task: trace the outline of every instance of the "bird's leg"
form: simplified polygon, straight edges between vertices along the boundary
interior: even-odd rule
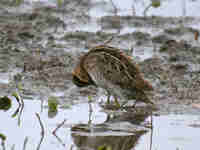
[[[109,113],[106,118],[105,122],[109,122],[111,118],[111,115]]]
[[[107,104],[110,104],[110,99],[111,95],[110,92],[107,91]]]
[[[118,98],[114,96],[114,100],[117,107],[118,108],[120,108],[121,107],[117,99]]]
[[[107,104],[110,104],[110,97],[112,96],[108,95],[107,98]]]
[[[110,104],[110,99],[111,95],[109,91],[107,91],[107,104]]]

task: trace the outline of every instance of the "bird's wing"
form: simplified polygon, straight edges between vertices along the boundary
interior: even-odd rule
[[[104,45],[102,45],[92,48],[88,54],[95,53],[99,53],[104,52],[109,55],[113,56],[113,58],[122,64],[126,69],[125,74],[132,78],[132,84],[133,88],[136,88],[141,89],[147,91],[152,91],[153,89],[152,85],[148,82],[149,81],[144,80],[143,76],[139,69],[138,65],[128,56],[119,49],[112,47]],[[121,72],[122,74],[125,72]],[[129,82],[130,84],[130,80],[128,80]],[[113,62],[115,62],[114,60]]]
[[[122,88],[132,88],[134,85],[135,80],[134,79],[128,72],[128,69],[126,65],[116,57],[105,52],[97,52],[93,53],[90,53],[84,61],[84,68],[85,68],[92,79],[97,85],[105,84],[105,82],[108,82],[112,84],[120,86]]]

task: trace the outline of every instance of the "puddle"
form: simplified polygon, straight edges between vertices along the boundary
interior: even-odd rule
[[[95,19],[93,19],[84,24],[74,25],[76,26],[67,28],[67,31],[71,31],[69,32],[73,31],[77,31],[92,32],[97,32],[101,30],[101,28],[97,23]]]
[[[138,49],[134,52],[133,56],[137,57],[142,61],[146,60],[144,59],[152,58],[153,54],[154,56],[154,52],[153,48],[149,47],[144,47],[146,48]]]
[[[117,0],[113,1],[113,5],[110,0],[95,0],[93,1],[92,2],[93,6],[90,10],[89,12],[90,16],[95,17],[100,17],[108,15],[113,15],[113,14],[115,7],[118,9],[117,14],[123,16],[129,15],[133,15],[133,12],[135,12],[135,15],[139,16],[143,16],[145,8],[151,3],[151,0],[126,0],[126,2],[121,3],[121,0]],[[196,0],[190,1],[192,0],[160,0],[161,2],[161,6],[157,8],[150,8],[148,11],[148,15],[151,16],[156,16],[173,17],[192,16],[199,17],[200,15],[199,13],[197,13],[200,7],[200,3]],[[50,0],[52,1],[46,0],[27,0],[27,2],[39,2],[54,7],[57,1],[55,0]]]
[[[35,113],[39,113],[45,129],[45,135],[44,142],[41,146],[41,149],[53,148],[54,149],[63,149],[62,144],[59,143],[56,138],[51,132],[56,128],[57,124],[61,123],[66,118],[66,127],[59,129],[58,136],[61,137],[64,142],[67,146],[71,146],[72,142],[70,135],[70,128],[73,124],[77,124],[82,123],[87,124],[89,120],[88,115],[89,117],[89,108],[88,104],[82,104],[74,106],[70,109],[64,110],[59,110],[58,115],[54,118],[48,118],[48,110],[44,108],[41,114],[41,102],[34,100],[25,100],[25,106],[22,115],[21,120],[21,124],[22,125],[18,126],[18,118],[11,118],[12,114],[16,111],[14,108],[17,108],[18,104],[14,101],[13,102],[12,109],[6,112],[0,111],[0,117],[2,121],[0,127],[0,132],[7,136],[6,144],[6,148],[10,149],[14,144],[16,149],[22,149],[25,138],[28,137],[27,149],[36,149],[40,139],[40,131],[41,133],[40,125],[36,117]],[[93,109],[95,113],[91,117],[93,123],[100,123],[106,120],[106,113],[100,112],[100,108],[96,104],[92,104]]]
[[[22,70],[19,69],[12,69],[12,71],[4,72],[0,72],[0,84],[9,84],[10,81],[13,76],[14,76]]]
[[[68,26],[66,30],[64,31],[83,31],[96,32],[102,30],[101,25],[97,23],[100,18],[107,16],[113,16],[117,15],[122,16],[137,16],[143,17],[144,15],[144,10],[148,7],[151,2],[151,0],[144,0],[140,1],[136,0],[128,0],[124,3],[121,2],[121,0],[114,0],[112,4],[110,0],[105,0],[103,1],[99,0],[95,0],[90,3],[88,15],[91,18],[83,23],[76,23],[71,26]],[[184,23],[184,17],[188,16],[189,17],[199,17],[200,15],[199,13],[197,13],[200,7],[200,3],[197,2],[199,1],[181,0],[161,0],[161,6],[157,8],[152,7],[147,11],[146,15],[149,16],[173,17],[183,17],[182,20]],[[142,27],[138,26],[133,28],[128,25],[122,28],[120,33],[129,33],[136,30],[142,30],[145,32],[149,32],[154,33],[156,32],[150,30],[156,30],[157,28],[153,29],[150,25],[148,28],[144,29]],[[49,1],[45,0],[31,0],[34,2],[39,2],[45,5],[49,4],[49,7],[55,7],[57,2],[56,0]],[[188,26],[196,28],[199,28],[200,25],[198,21],[197,23],[190,23]],[[118,13],[114,13],[116,8]],[[63,20],[68,24],[67,20]],[[115,33],[118,31],[114,31],[111,33]],[[55,6],[51,6],[53,3]]]
[[[117,0],[113,1],[113,5],[110,0],[105,0],[103,4],[103,2],[92,9],[91,10],[90,12],[91,16],[98,17],[106,16],[107,15],[112,15],[115,7],[118,9],[117,14],[122,16],[131,15],[135,12],[135,15],[139,16],[143,16],[144,14],[144,12],[145,8],[152,2],[149,0],[140,0],[142,1],[134,0],[125,0],[127,1],[122,3],[121,0]],[[161,6],[157,8],[150,8],[147,13],[148,16],[156,16],[173,17],[192,16],[198,16],[199,18],[200,14],[198,13],[197,13],[200,7],[200,3],[198,1],[180,0],[161,0]],[[95,0],[100,3],[100,1],[98,0],[99,1]]]
[[[200,118],[199,116],[187,115],[170,115],[166,116],[153,117],[154,126],[152,142],[153,144],[152,149],[160,149],[164,150],[171,149],[195,149],[198,144],[200,135],[198,133],[200,130],[200,128],[195,128],[190,126],[193,124],[197,124],[197,126],[200,122]],[[147,134],[141,138],[141,140],[138,145],[137,150],[139,150],[148,149],[149,145],[150,144],[143,144],[147,142],[143,142],[145,141],[149,141],[150,133]]]
[[[123,147],[126,149],[133,149],[140,150],[149,149],[151,134],[151,130],[149,129],[144,132],[128,132],[128,128],[133,127],[128,122],[120,122],[120,127],[117,122],[113,123],[109,128],[109,124],[104,126],[103,123],[105,123],[108,115],[95,103],[92,104],[93,113],[89,119],[89,104],[85,103],[73,106],[69,109],[59,109],[57,116],[53,118],[48,118],[48,113],[45,107],[41,113],[40,101],[34,100],[25,100],[25,106],[22,114],[20,127],[18,124],[18,119],[11,117],[17,107],[17,103],[13,102],[12,108],[6,112],[0,111],[0,117],[2,121],[0,127],[0,133],[3,133],[7,138],[5,145],[8,150],[14,145],[15,149],[22,149],[25,138],[28,137],[26,148],[31,150],[37,147],[41,137],[40,133],[41,133],[40,125],[36,116],[35,113],[39,113],[42,122],[45,130],[44,140],[41,145],[40,149],[58,149],[56,150],[69,149],[73,144],[73,149],[82,148],[86,147],[90,149],[97,148],[97,146],[108,145],[115,149],[119,149]],[[164,150],[173,149],[194,149],[199,143],[200,134],[199,136],[200,128],[197,127],[200,123],[200,117],[193,115],[169,115],[165,116],[153,116],[153,124],[152,149],[160,149]],[[66,120],[65,124],[57,131],[57,137],[52,134],[52,132],[65,118]],[[89,127],[90,131],[82,130],[81,127],[88,127],[88,121],[91,120]],[[126,126],[127,131],[124,130],[120,131],[119,128],[123,129],[123,126]]]
[[[8,73],[0,73],[1,78],[0,79],[0,84],[8,84],[9,82],[9,77]]]

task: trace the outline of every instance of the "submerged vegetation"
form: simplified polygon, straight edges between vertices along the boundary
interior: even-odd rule
[[[6,96],[2,97],[0,97],[0,110],[8,111],[6,110],[10,109],[11,105],[11,99]]]

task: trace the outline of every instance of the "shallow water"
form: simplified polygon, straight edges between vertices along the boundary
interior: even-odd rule
[[[196,128],[191,126],[193,125],[197,125],[198,126],[200,122],[200,118],[199,116],[191,115],[165,115],[167,116],[163,116],[155,117],[153,118],[154,124],[153,134],[152,141],[152,149],[161,149],[165,150],[170,149],[196,149],[197,144],[198,146],[198,141],[200,128],[198,127]],[[150,134],[150,132],[143,137],[141,139],[140,143],[137,148],[139,149],[137,150],[148,149],[147,144],[143,144],[145,143],[149,140]]]
[[[8,84],[9,82],[9,77],[8,73],[0,73],[1,79],[0,80],[0,84]]]
[[[39,113],[42,122],[44,126],[45,133],[44,136],[44,140],[41,145],[41,150],[46,149],[70,149],[71,145],[76,149],[77,145],[73,142],[77,140],[77,134],[79,137],[96,137],[97,139],[95,141],[100,137],[105,137],[113,136],[120,137],[129,136],[133,134],[132,132],[128,133],[128,132],[115,131],[115,132],[106,131],[105,133],[99,129],[98,134],[94,132],[94,134],[82,131],[76,132],[70,130],[73,125],[80,124],[87,124],[89,120],[89,104],[85,103],[74,106],[68,109],[59,109],[58,114],[55,118],[48,118],[48,113],[45,107],[41,113],[40,106],[40,101],[34,100],[25,100],[25,106],[21,118],[21,123],[19,127],[17,118],[12,118],[11,116],[14,112],[18,104],[14,100],[12,107],[9,111],[5,112],[1,111],[0,113],[0,117],[2,121],[0,127],[0,132],[7,136],[6,144],[6,148],[9,149],[15,144],[15,149],[22,149],[25,138],[28,136],[27,149],[36,149],[40,139],[40,133],[41,131],[38,119],[36,117],[35,112]],[[164,150],[173,149],[195,149],[199,142],[200,134],[199,136],[200,128],[200,117],[193,115],[167,115],[163,116],[153,116],[153,131],[149,130],[146,134],[139,136],[138,144],[136,144],[135,149],[140,150],[149,149],[150,145],[151,132],[153,132],[152,141],[152,149],[160,149]],[[96,125],[104,123],[106,119],[107,115],[95,102],[91,105],[93,110],[91,118],[92,122],[90,125]],[[61,123],[65,118],[66,120],[65,124],[57,131],[57,135],[62,141],[61,143],[52,133],[56,126]],[[146,120],[149,121],[149,118]]]
[[[125,2],[121,2],[121,0],[117,0],[113,1],[113,5],[110,0],[95,0],[91,2],[94,4],[89,10],[89,16],[93,18],[93,19],[98,18],[100,18],[104,16],[111,16],[116,15],[114,12],[114,9],[117,8],[117,16],[118,15],[123,16],[133,16],[131,15],[138,16],[144,16],[144,11],[148,6],[152,2],[149,0],[140,0],[142,1],[134,0],[126,0]],[[172,17],[200,17],[200,13],[197,13],[200,7],[200,3],[196,0],[193,1],[189,0],[161,0],[161,6],[157,8],[152,7],[147,11],[146,15],[149,16],[153,16]],[[91,31],[95,32],[99,30],[100,27],[94,22],[96,21],[91,21],[90,23],[82,24],[76,28],[71,28],[69,29],[76,30]],[[34,2],[39,2],[37,1],[44,2],[47,6],[49,3],[49,6],[56,7],[56,0],[49,1],[45,0],[31,0]],[[199,22],[198,24],[194,25],[194,27],[198,27],[200,26]]]
[[[16,149],[22,149],[23,143],[26,137],[28,137],[27,149],[36,149],[37,144],[39,143],[40,137],[40,133],[41,131],[39,122],[36,117],[35,113],[39,113],[45,129],[45,135],[44,142],[41,147],[41,149],[53,148],[58,149],[62,149],[62,145],[58,142],[56,138],[51,132],[56,128],[57,124],[61,123],[66,118],[66,127],[61,128],[57,134],[58,136],[62,138],[63,142],[69,147],[72,142],[70,135],[70,127],[74,124],[83,123],[87,123],[89,118],[88,117],[88,104],[82,104],[74,106],[70,109],[64,110],[59,110],[58,115],[54,118],[48,118],[48,109],[44,108],[42,114],[41,112],[40,101],[36,100],[25,100],[25,106],[21,118],[21,122],[19,127],[18,124],[18,118],[12,118],[11,116],[17,108],[17,103],[14,101],[12,109],[6,112],[0,112],[0,117],[3,121],[0,126],[0,132],[7,136],[6,147],[10,149],[14,143]],[[99,112],[99,108],[94,103],[94,114],[92,117],[94,123],[104,122],[106,114]]]
[[[151,3],[151,0],[126,0],[125,2],[121,2],[121,0],[113,0],[113,4],[108,0],[95,0],[91,3],[96,3],[97,5],[92,8],[89,12],[90,16],[99,18],[100,17],[108,15],[113,15],[113,5],[114,3],[114,7],[118,8],[117,14],[120,15],[124,16],[129,15],[133,15],[133,13],[138,16],[143,16],[145,8]],[[199,13],[197,13],[200,7],[200,3],[196,0],[190,1],[192,0],[161,0],[161,6],[157,8],[150,8],[147,14],[150,16],[156,16],[173,17],[177,17],[192,16],[199,17],[200,15]],[[56,6],[56,0],[50,0],[52,1],[46,0],[27,0],[28,2],[32,1],[33,2],[39,2],[37,1],[43,2],[47,5],[52,6]]]
[[[192,16],[200,16],[200,14],[197,13],[200,6],[200,4],[198,1],[182,0],[161,0],[161,6],[158,8],[150,8],[147,14],[151,16],[152,15],[156,16],[173,17]],[[133,9],[134,7],[137,16],[143,16],[144,9],[152,2],[149,0],[144,0],[140,1],[136,0],[127,0],[127,1],[123,3],[119,0],[117,0],[113,1],[113,2],[120,11],[119,12],[120,15],[132,15],[133,13]],[[103,13],[99,12],[99,16],[101,16],[101,14]],[[105,0],[108,1],[110,0]]]

